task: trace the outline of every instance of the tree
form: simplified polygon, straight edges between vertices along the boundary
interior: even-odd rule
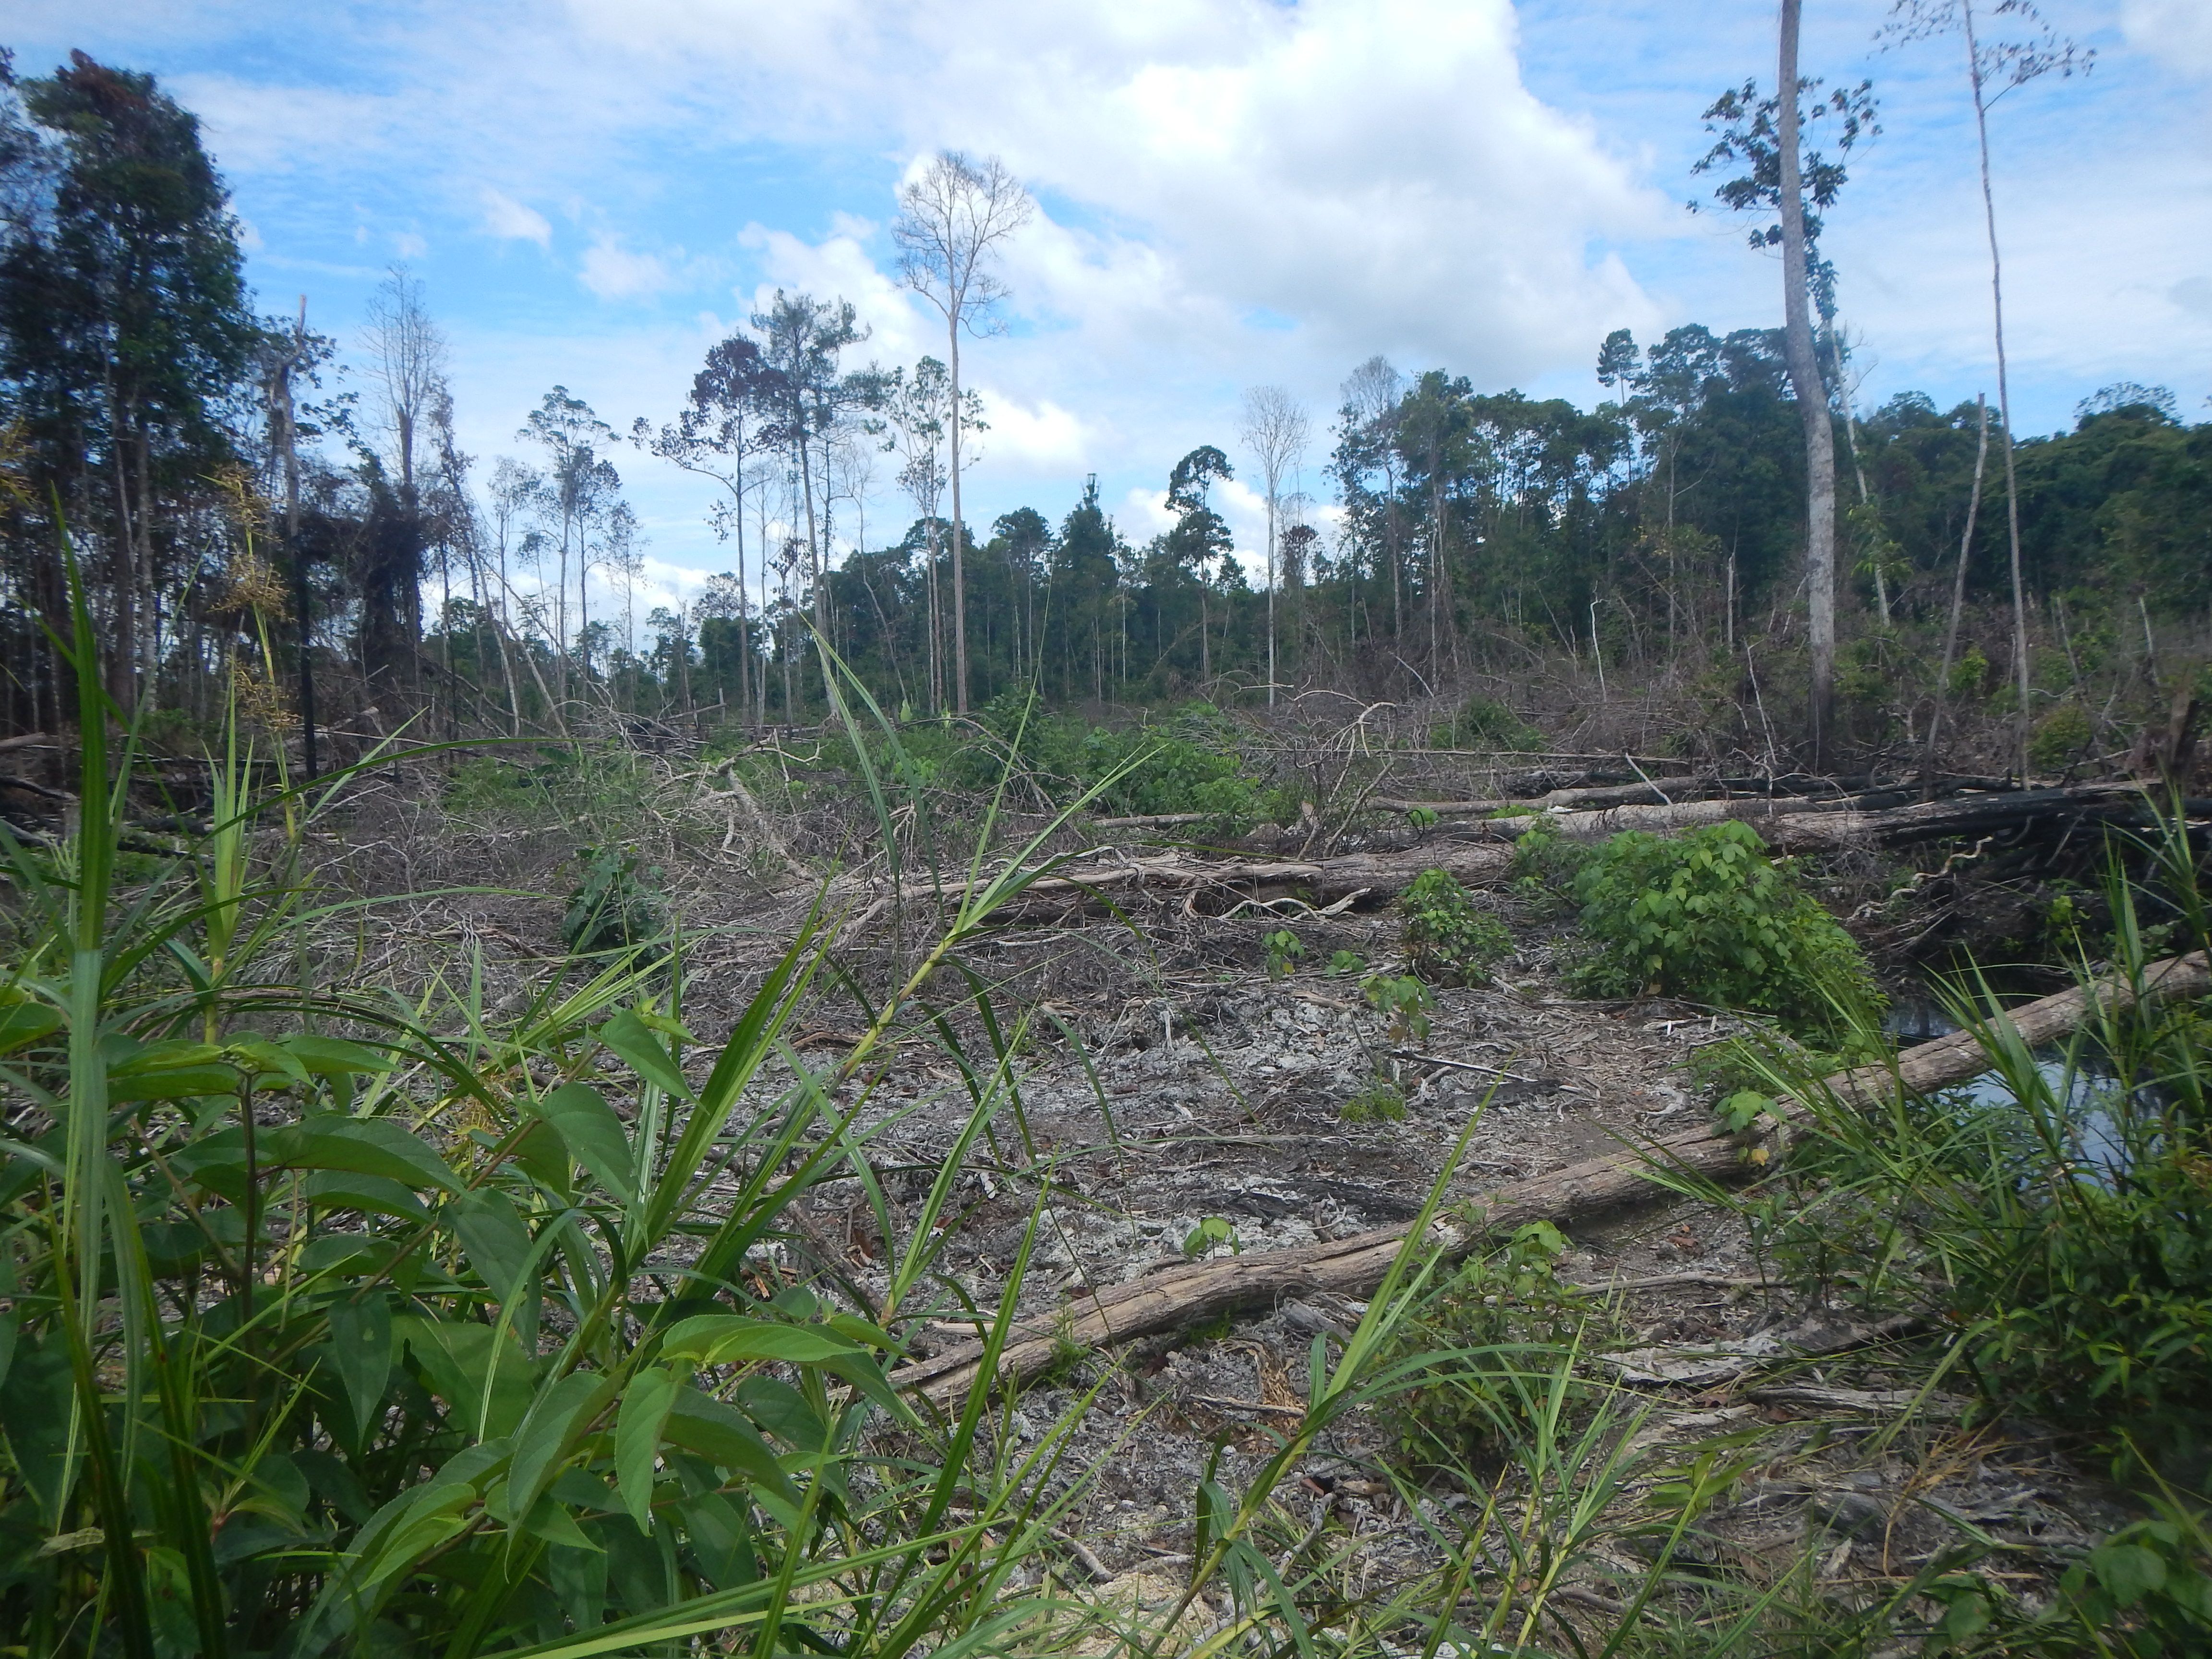
[[[1816,251],[1821,221],[1806,210],[1808,197],[1816,208],[1832,207],[1846,178],[1843,165],[1803,148],[1803,94],[1820,87],[1798,75],[1801,0],[1784,0],[1780,9],[1778,87],[1788,91],[1761,101],[1753,81],[1722,94],[1703,118],[1717,141],[1694,168],[1702,173],[1725,164],[1747,164],[1748,171],[1717,186],[1715,197],[1737,211],[1778,212],[1779,222],[1751,232],[1753,247],[1780,246],[1784,265],[1784,356],[1805,435],[1808,500],[1806,563],[1812,669],[1809,702],[1814,768],[1823,767],[1833,716],[1836,504],[1834,441],[1827,392],[1814,349],[1811,311],[1814,283],[1833,281]],[[1813,109],[1839,117],[1838,154],[1878,132],[1869,82],[1850,92],[1839,88]]]
[[[710,348],[678,419],[653,431],[641,416],[633,423],[631,441],[689,472],[713,480],[727,492],[728,501],[718,503],[713,521],[719,538],[734,538],[738,554],[733,591],[739,657],[741,708],[754,679],[747,663],[750,638],[744,516],[747,491],[763,487],[760,468],[766,456],[787,448],[791,440],[784,424],[791,401],[781,372],[769,363],[757,341],[734,333]],[[755,721],[764,720],[764,669],[752,712]],[[762,548],[763,593],[766,549]]]
[[[535,500],[557,527],[557,573],[553,623],[562,699],[568,696],[567,580],[573,554],[579,583],[579,629],[584,678],[588,682],[591,669],[586,532],[599,517],[616,506],[620,481],[617,470],[599,452],[615,434],[586,403],[559,385],[549,391],[517,434],[520,440],[539,444],[549,455],[543,489]]]
[[[1264,488],[1267,514],[1267,653],[1268,703],[1271,708],[1276,702],[1277,664],[1276,595],[1279,586],[1279,526],[1283,482],[1297,466],[1310,437],[1310,422],[1303,408],[1282,387],[1270,386],[1247,389],[1244,400],[1243,441],[1258,463]]]
[[[1200,601],[1200,684],[1211,684],[1209,599],[1212,585],[1212,568],[1217,562],[1225,564],[1232,556],[1232,539],[1225,522],[1209,507],[1208,496],[1212,483],[1233,478],[1233,468],[1221,451],[1209,444],[1192,450],[1176,463],[1170,480],[1165,504],[1179,516],[1164,540],[1170,569],[1189,569],[1198,582]]]
[[[750,317],[781,398],[779,428],[791,454],[806,526],[805,553],[811,585],[815,628],[825,641],[830,634],[827,589],[823,579],[827,554],[817,512],[816,489],[829,483],[821,462],[821,447],[836,425],[872,395],[872,382],[841,374],[837,365],[842,350],[866,339],[868,331],[857,325],[855,308],[847,301],[823,301],[805,294],[791,295],[778,289],[769,311]]]
[[[925,528],[927,547],[927,664],[932,712],[943,711],[946,677],[941,654],[943,612],[939,592],[939,532],[945,525],[939,510],[949,475],[944,458],[955,404],[948,366],[933,357],[924,356],[910,374],[897,368],[878,381],[873,428],[883,436],[884,450],[898,454],[902,464],[896,480],[912,502]],[[959,424],[967,430],[982,429],[981,399],[971,391],[963,398]]]
[[[234,452],[223,417],[261,340],[242,281],[239,232],[225,186],[201,144],[198,123],[144,74],[112,70],[78,51],[52,76],[21,83],[21,109],[42,135],[27,147],[22,127],[3,147],[10,152],[7,240],[0,252],[0,377],[13,388],[33,499],[58,501],[78,545],[106,544],[106,690],[126,714],[152,686],[160,656],[163,564],[196,560],[197,550],[176,543],[176,520],[184,501],[204,496]],[[46,595],[52,619],[59,622],[58,585]],[[49,550],[62,525],[45,528]]]
[[[950,392],[953,407],[961,407],[960,339],[963,328],[980,337],[1000,325],[995,306],[1007,293],[988,266],[1000,244],[1027,223],[1033,209],[1026,192],[995,157],[974,164],[957,151],[942,151],[899,191],[901,211],[893,228],[903,282],[939,309],[948,329]],[[950,433],[956,707],[963,715],[969,710],[969,672],[966,633],[960,427],[956,421]]]
[[[2008,94],[2051,73],[2064,78],[2092,70],[2095,53],[2056,34],[2031,0],[1998,0],[1990,9],[1998,15],[2010,15],[2036,32],[2033,39],[2010,41],[1983,40],[1978,32],[1973,0],[1896,0],[1882,34],[1896,45],[1953,32],[1963,38],[1975,117],[1981,186],[1991,270],[1992,313],[1999,397],[1999,424],[2006,477],[2008,526],[2014,627],[2015,733],[2020,771],[2026,776],[2031,720],[2029,658],[2022,568],[2019,491],[2009,401],[2002,303],[2002,266],[1995,214],[1987,118],[1989,108]]]
[[[421,636],[420,598],[424,541],[422,494],[418,471],[420,439],[434,408],[447,395],[444,375],[448,348],[428,313],[421,283],[395,266],[369,299],[366,336],[369,376],[380,395],[379,412],[388,441],[387,462],[398,482],[397,559],[401,573],[388,591],[404,608],[404,616],[386,624],[394,635],[403,633],[410,644]]]
[[[307,332],[307,298],[302,295],[292,330],[268,329],[261,352],[261,389],[268,427],[269,452],[275,464],[281,468],[285,545],[292,577],[298,659],[296,670],[306,780],[312,782],[319,775],[317,714],[313,655],[314,605],[307,559],[301,532],[301,473],[296,384],[332,356],[332,342]]]

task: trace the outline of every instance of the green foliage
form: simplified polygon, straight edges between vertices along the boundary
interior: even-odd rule
[[[1362,975],[1366,971],[1367,964],[1364,957],[1358,953],[1347,949],[1340,949],[1333,952],[1324,971],[1328,975],[1334,977]]]
[[[1504,704],[1482,694],[1471,695],[1450,720],[1432,726],[1429,736],[1431,748],[1527,752],[1541,750],[1545,745],[1543,735],[1524,723]]]
[[[1560,1354],[1582,1345],[1607,1323],[1602,1303],[1558,1278],[1557,1267],[1569,1243],[1554,1226],[1540,1220],[1516,1228],[1502,1248],[1474,1255],[1439,1283],[1400,1328],[1389,1358],[1401,1364],[1435,1356],[1428,1375],[1390,1401],[1385,1413],[1401,1451],[1421,1464],[1452,1467],[1479,1463],[1498,1442],[1521,1439],[1533,1430],[1544,1403],[1544,1383]]]
[[[1433,994],[1421,980],[1409,975],[1390,975],[1376,973],[1363,980],[1361,988],[1370,1007],[1389,1018],[1390,1038],[1400,1042],[1425,1038],[1431,1027],[1427,1013],[1436,1006]]]
[[[1369,1125],[1404,1121],[1408,1112],[1403,1088],[1387,1072],[1377,1071],[1360,1090],[1346,1098],[1340,1106],[1340,1117],[1344,1122],[1358,1125]]]
[[[2029,1411],[2087,1438],[2124,1472],[2148,1464],[2193,1486],[2212,1473],[2212,1120],[2203,1083],[2212,1061],[2203,1009],[2186,1002],[2109,1005],[2054,1058],[2029,1052],[1984,984],[1954,999],[1953,1012],[1982,1046],[1990,1070],[1976,1089],[1872,1115],[1826,1102],[1816,1090],[1798,1091],[1817,1109],[1819,1132],[1789,1162],[1798,1201],[1763,1223],[1778,1261],[1801,1282],[1845,1286],[1870,1307],[1913,1306],[1948,1329],[1962,1365],[1996,1412]],[[2161,904],[2181,919],[2172,949],[2204,948],[2206,916],[2185,830],[2170,826],[2157,854]],[[2149,959],[2132,889],[2116,873],[2110,885],[2116,972],[2138,978]]]
[[[1236,1226],[1225,1218],[1218,1217],[1206,1217],[1186,1237],[1182,1246],[1182,1254],[1192,1260],[1202,1257],[1221,1245],[1227,1244],[1234,1254],[1241,1253],[1241,1245]]]
[[[1305,948],[1294,933],[1286,928],[1270,931],[1263,939],[1267,972],[1270,978],[1278,979],[1287,977],[1306,954]]]
[[[1516,837],[1507,872],[1516,891],[1541,910],[1556,913],[1571,906],[1576,878],[1596,855],[1595,849],[1583,842],[1563,836],[1547,817],[1539,814]]]
[[[1005,1465],[969,1456],[982,1392],[933,1431],[885,1382],[897,1341],[824,1286],[789,1285],[760,1249],[819,1182],[847,1178],[877,1194],[857,1104],[832,1104],[933,973],[1010,885],[988,888],[882,1006],[854,1051],[823,1074],[770,1075],[821,963],[811,927],[771,963],[719,1048],[704,1051],[633,966],[556,978],[491,1015],[465,974],[411,999],[286,987],[293,939],[352,914],[317,911],[289,878],[298,846],[179,860],[127,905],[109,903],[125,804],[110,785],[98,659],[77,599],[78,696],[86,722],[70,891],[46,885],[6,842],[21,950],[0,981],[0,1084],[15,1132],[0,1163],[0,1626],[16,1650],[65,1659],[109,1656],[680,1652],[695,1641],[886,1655],[958,1646],[1000,1615],[1008,1580],[1058,1510]],[[875,1206],[890,1279],[869,1304],[886,1322],[934,1311],[928,1292],[964,1150],[985,1134],[993,1103],[980,1104],[910,1217]]]
[[[1440,821],[1440,816],[1434,809],[1420,806],[1407,808],[1407,816],[1409,825],[1417,831],[1434,828]]]
[[[2094,732],[2090,715],[2079,705],[2069,701],[2051,710],[2035,723],[2028,744],[2028,761],[2034,769],[2044,772],[2061,771],[2080,760],[2087,751]]]
[[[667,927],[667,916],[650,882],[658,872],[641,872],[636,854],[615,847],[587,847],[578,854],[584,869],[582,880],[572,893],[562,924],[562,939],[573,956],[589,957],[645,945],[662,938]]]
[[[1514,942],[1504,925],[1494,916],[1477,908],[1465,889],[1446,871],[1433,868],[1419,873],[1400,897],[1399,907],[1403,918],[1402,943],[1407,963],[1416,975],[1437,984],[1466,986],[1486,983],[1494,963],[1511,954]]]
[[[1986,684],[1990,670],[1989,659],[1978,643],[1969,643],[1954,663],[1946,690],[1952,697],[1966,697],[1977,693]]]
[[[1792,1032],[1826,1038],[1833,1048],[1854,1029],[1853,1017],[1885,1001],[1854,940],[1766,852],[1756,831],[1737,821],[1700,827],[1669,840],[1632,830],[1613,836],[1575,879],[1575,891],[1591,954],[1571,970],[1570,980],[1583,994],[1623,998],[1652,992],[1775,1016]]]

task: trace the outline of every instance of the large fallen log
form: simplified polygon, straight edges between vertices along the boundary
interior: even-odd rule
[[[1068,1346],[1094,1348],[1184,1328],[1226,1315],[1272,1309],[1287,1298],[1326,1292],[1358,1297],[1380,1285],[1411,1230],[1403,1224],[1307,1246],[1175,1267],[1080,1298],[1048,1316],[1024,1320],[1012,1334],[1000,1357],[1000,1376],[1012,1381],[1036,1376],[1065,1357]],[[1790,1121],[1802,1121],[1804,1109],[1785,1102],[1779,1111],[1784,1129],[1741,1135],[1695,1128],[1496,1189],[1479,1200],[1483,1225],[1474,1232],[1441,1224],[1432,1226],[1431,1243],[1453,1255],[1469,1252],[1482,1238],[1539,1219],[1565,1224],[1650,1198],[1655,1167],[1719,1181],[1740,1179],[1768,1163]],[[1898,1086],[1922,1094],[1965,1080],[1988,1068],[1986,1055],[1970,1033],[1962,1032],[1906,1050],[1896,1061],[1836,1073],[1823,1085],[1845,1103],[1870,1108]],[[2005,1015],[2029,1046],[2045,1044],[2082,1024],[2098,1003],[2117,1010],[2132,1005],[2136,990],[2124,981],[2109,980],[2022,1005]],[[944,1404],[963,1395],[975,1382],[987,1350],[981,1340],[964,1342],[893,1372],[892,1383]],[[2200,953],[2154,963],[2143,975],[2142,995],[2160,1000],[2212,992],[2212,965]]]

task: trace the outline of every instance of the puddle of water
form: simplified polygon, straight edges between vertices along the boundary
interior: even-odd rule
[[[2062,1049],[2039,1049],[2034,1062],[2052,1100],[2062,1101],[2064,1117],[2078,1142],[2079,1156],[2094,1169],[2110,1173],[2125,1165],[2129,1154],[2113,1113],[2120,1097],[2117,1074],[2093,1048],[2081,1053],[2070,1072]],[[1893,1002],[1884,1021],[1886,1032],[1904,1049],[1954,1033],[1961,1028],[1932,999],[1900,999]],[[2017,1108],[2014,1094],[2001,1073],[1990,1070],[1944,1090],[1944,1093],[1977,1108]],[[2154,1111],[2157,1103],[2145,1101]]]

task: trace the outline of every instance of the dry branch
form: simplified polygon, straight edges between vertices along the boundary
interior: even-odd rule
[[[1012,1333],[1000,1357],[1001,1377],[1025,1379],[1049,1367],[1072,1346],[1092,1349],[1319,1293],[1360,1297],[1380,1285],[1410,1231],[1401,1225],[1306,1246],[1177,1267],[1075,1300],[1053,1316],[1026,1321]],[[1570,1223],[1650,1197],[1654,1164],[1717,1181],[1739,1179],[1774,1150],[1778,1136],[1735,1135],[1699,1127],[1498,1188],[1480,1200],[1484,1233],[1498,1233],[1534,1220]],[[1960,1033],[1909,1049],[1898,1061],[1837,1073],[1824,1085],[1844,1102],[1869,1106],[1899,1084],[1917,1094],[1962,1081],[1988,1068],[1985,1053],[1970,1033]],[[2006,1016],[2032,1047],[2060,1036],[2090,1016],[2094,998],[2116,1010],[2133,1004],[2136,989],[2124,981],[2108,980],[2026,1004]],[[890,1380],[942,1404],[963,1395],[981,1367],[985,1345],[973,1340],[899,1369]],[[2212,988],[2212,969],[2200,953],[2154,963],[2143,975],[2142,995],[2157,999],[2202,994]],[[1451,1255],[1470,1251],[1480,1237],[1438,1223],[1432,1241]],[[1802,1109],[1784,1105],[1784,1117],[1798,1116]]]

